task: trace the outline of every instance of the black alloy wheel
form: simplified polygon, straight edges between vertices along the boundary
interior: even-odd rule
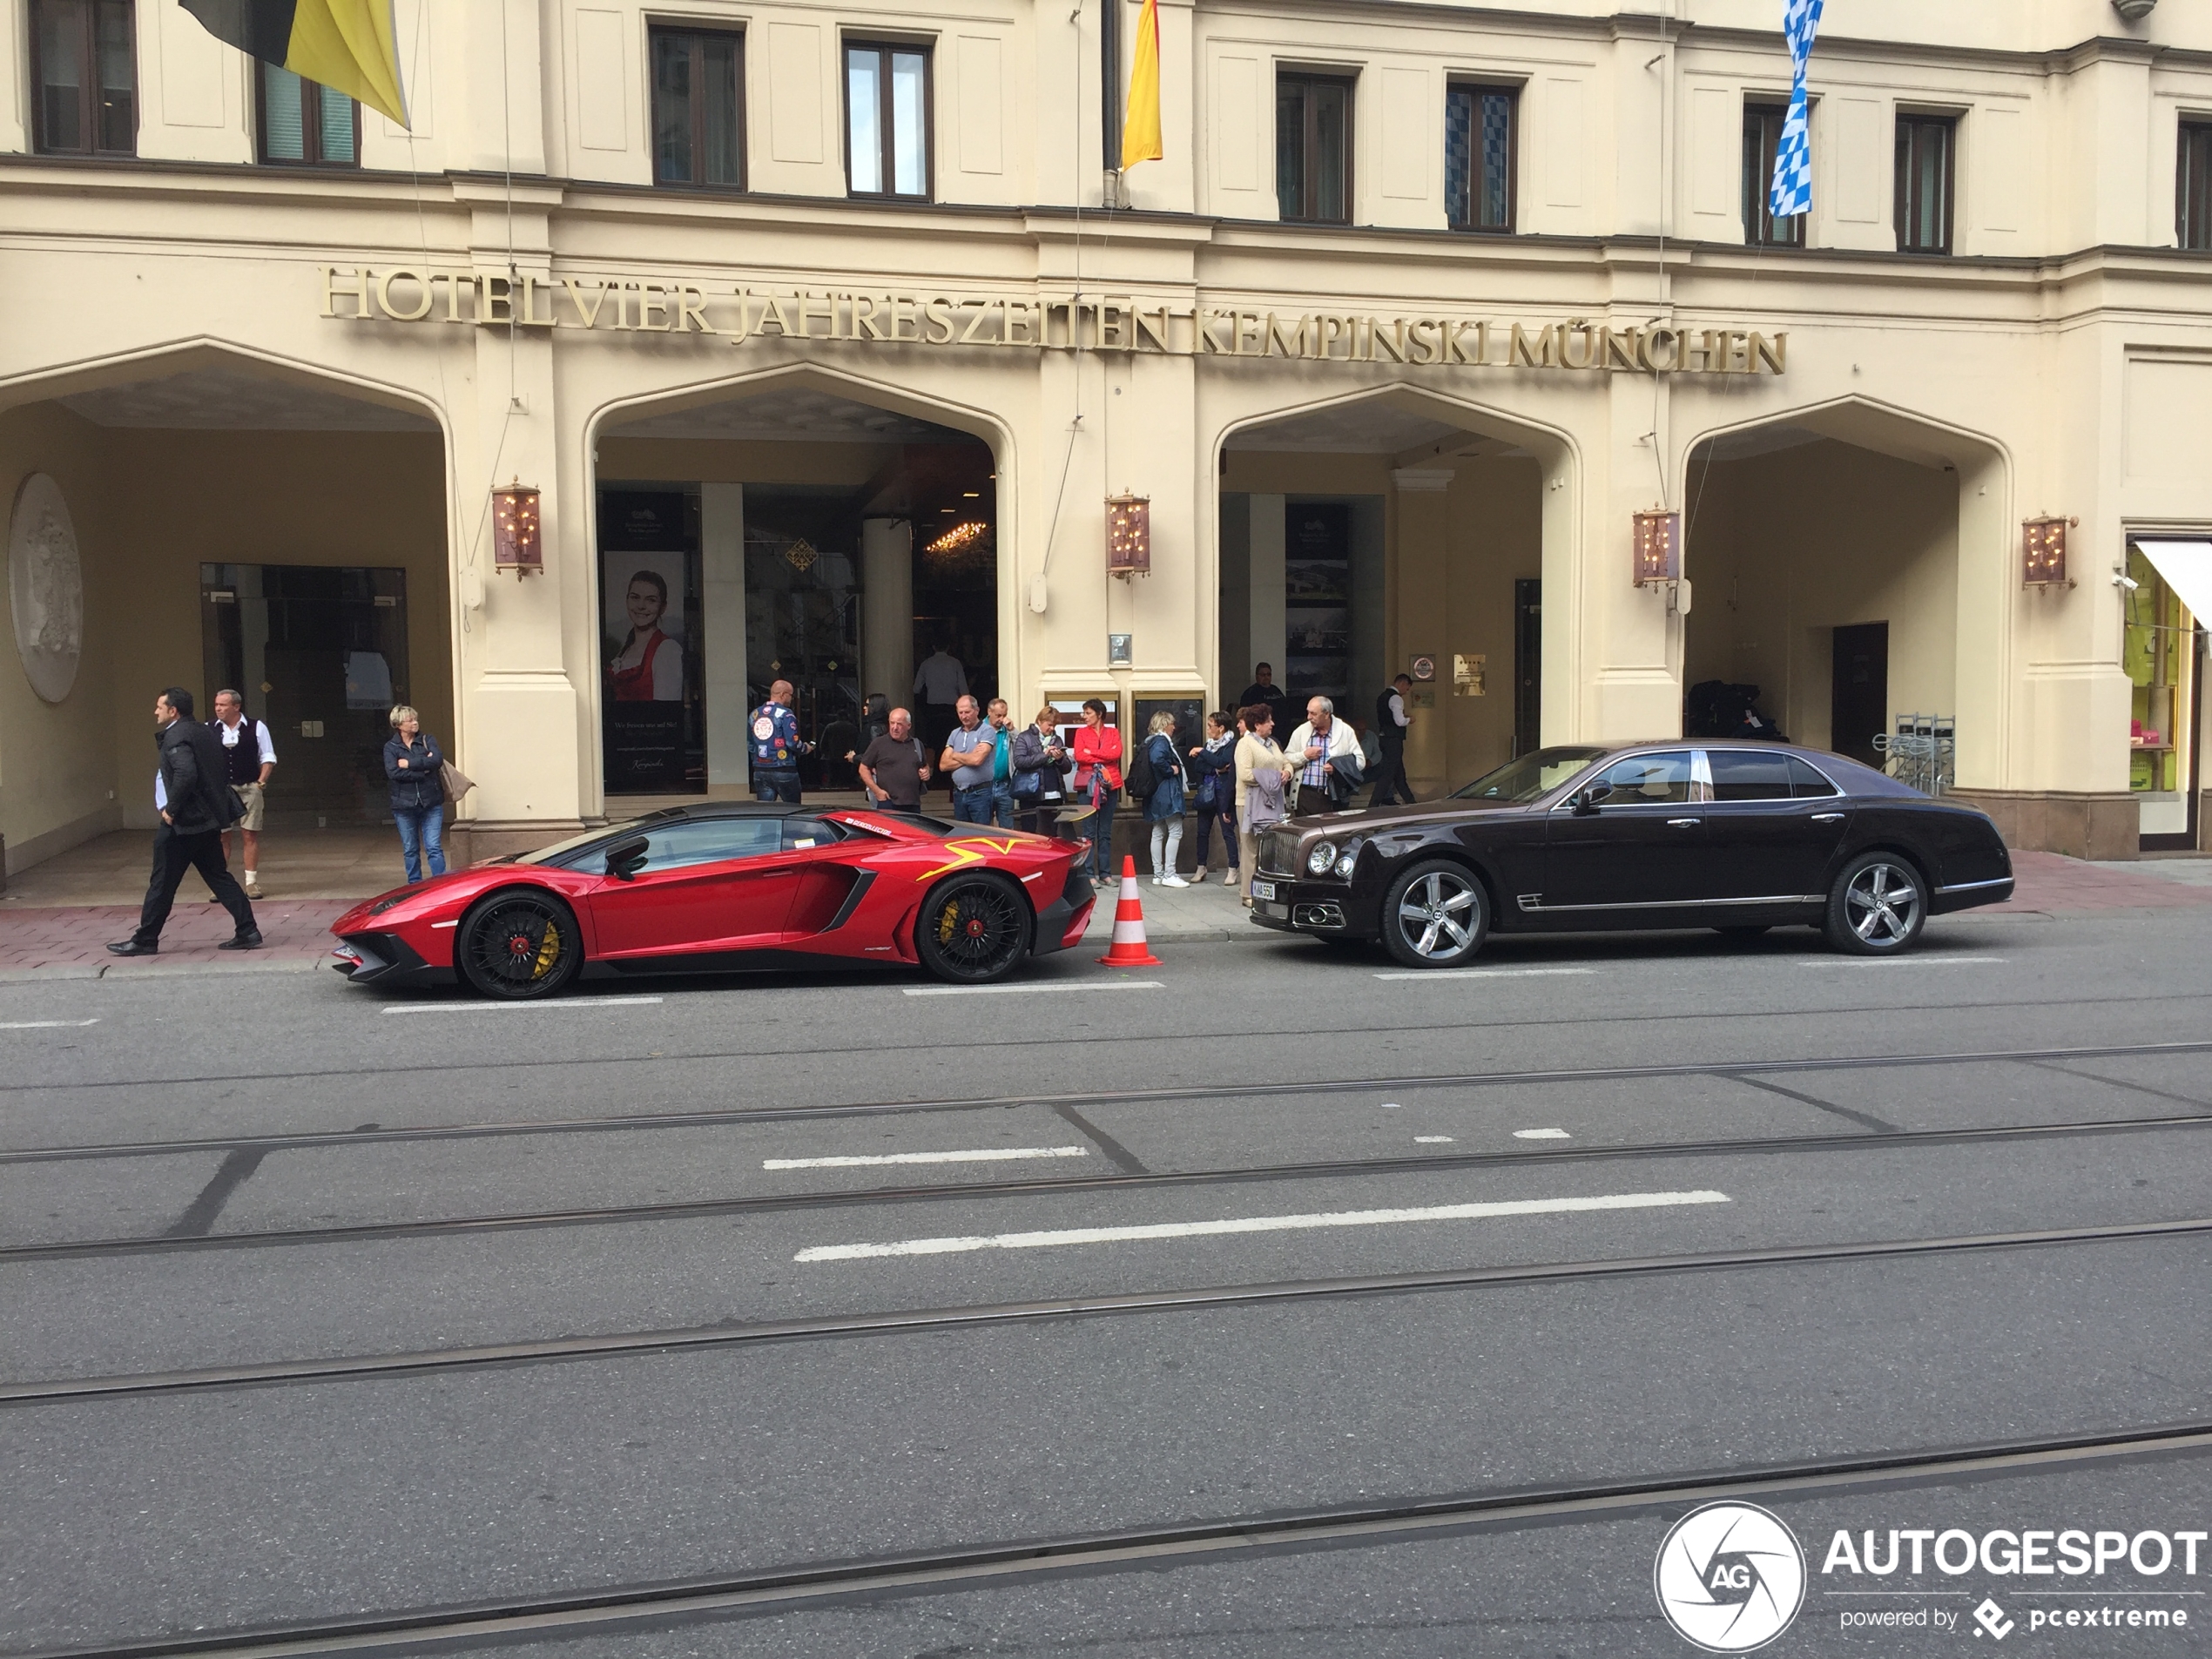
[[[1455,967],[1473,957],[1480,949],[1489,927],[1489,902],[1481,881],[1467,868],[1447,860],[1433,860],[1413,865],[1397,877],[1386,894],[1380,910],[1381,937],[1391,955],[1406,966],[1420,968]]]
[[[481,995],[505,1001],[551,995],[571,981],[583,964],[582,941],[572,912],[556,897],[541,890],[518,889],[490,894],[470,910],[457,930],[455,960],[463,979]]]
[[[935,977],[951,982],[976,983],[999,980],[1012,971],[1028,953],[1033,922],[1026,898],[1012,882],[1001,875],[981,873],[951,878],[931,892],[921,907],[916,923],[916,949],[922,965]]]
[[[1824,932],[1828,942],[1838,950],[1865,955],[1899,954],[1916,944],[1926,920],[1928,903],[1926,883],[1918,870],[1900,854],[1874,851],[1853,860],[1839,875],[1826,907]]]

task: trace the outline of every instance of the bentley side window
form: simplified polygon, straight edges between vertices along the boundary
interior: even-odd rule
[[[1834,797],[1840,792],[1836,785],[1816,767],[1797,757],[1787,757],[1793,797],[1797,799],[1819,799]]]
[[[1712,779],[1713,800],[1719,802],[1788,799],[1792,795],[1792,774],[1790,759],[1781,754],[1714,749],[1706,752]]]
[[[1690,751],[1685,750],[1637,755],[1616,762],[1604,769],[1588,788],[1595,801],[1604,810],[1630,806],[1686,803],[1691,799],[1692,765]]]

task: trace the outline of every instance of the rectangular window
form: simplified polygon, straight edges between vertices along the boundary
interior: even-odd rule
[[[1352,86],[1348,81],[1289,75],[1278,77],[1277,108],[1278,185],[1279,214],[1284,220],[1342,224],[1348,222],[1351,168],[1350,110]]]
[[[1748,246],[1803,246],[1807,214],[1776,219],[1770,212],[1772,180],[1786,110],[1781,106],[1745,105],[1743,134],[1743,213]]]
[[[1517,90],[1507,87],[1455,85],[1448,89],[1447,109],[1446,192],[1450,224],[1459,229],[1510,233],[1514,228],[1517,145]]]
[[[31,10],[36,148],[44,153],[134,155],[136,125],[134,8],[132,0],[33,0]]]
[[[260,152],[264,163],[289,165],[355,166],[359,160],[359,105],[348,96],[306,79],[278,65],[260,62],[259,71]]]
[[[739,188],[743,186],[742,37],[737,33],[655,29],[649,31],[652,67],[652,124],[655,182],[664,185]]]
[[[927,199],[930,193],[929,118],[930,110],[929,53],[924,47],[848,44],[846,51],[848,179],[851,194]]]
[[[1895,216],[1898,251],[1948,255],[1952,249],[1956,118],[1900,116],[1897,122]]]
[[[2177,172],[2177,237],[2182,248],[2202,251],[2212,250],[2212,123],[2183,122],[2181,126]]]

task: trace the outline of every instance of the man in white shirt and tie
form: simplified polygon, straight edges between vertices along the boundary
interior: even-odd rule
[[[913,688],[917,703],[916,722],[927,750],[934,753],[946,744],[952,731],[958,725],[957,705],[960,698],[969,694],[970,688],[961,663],[941,641],[937,649],[917,666]]]

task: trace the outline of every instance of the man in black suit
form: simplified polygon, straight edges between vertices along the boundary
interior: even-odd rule
[[[1264,703],[1274,711],[1278,732],[1289,730],[1285,718],[1286,691],[1273,682],[1271,665],[1264,661],[1255,664],[1255,680],[1238,698],[1232,708],[1238,709]]]
[[[1369,806],[1380,806],[1399,802],[1413,804],[1413,797],[1404,770],[1404,749],[1411,717],[1407,705],[1413,685],[1411,675],[1401,673],[1376,698],[1375,728],[1382,753],[1377,770],[1378,780]]]
[[[158,954],[159,937],[185,869],[196,868],[234,921],[236,934],[219,949],[253,949],[263,944],[248,899],[227,869],[222,841],[223,832],[244,814],[227,781],[219,738],[192,718],[193,698],[185,688],[171,687],[158,697],[155,705],[158,758],[155,802],[160,822],[155,833],[152,877],[137,931],[129,940],[110,943],[107,949],[121,957]]]

